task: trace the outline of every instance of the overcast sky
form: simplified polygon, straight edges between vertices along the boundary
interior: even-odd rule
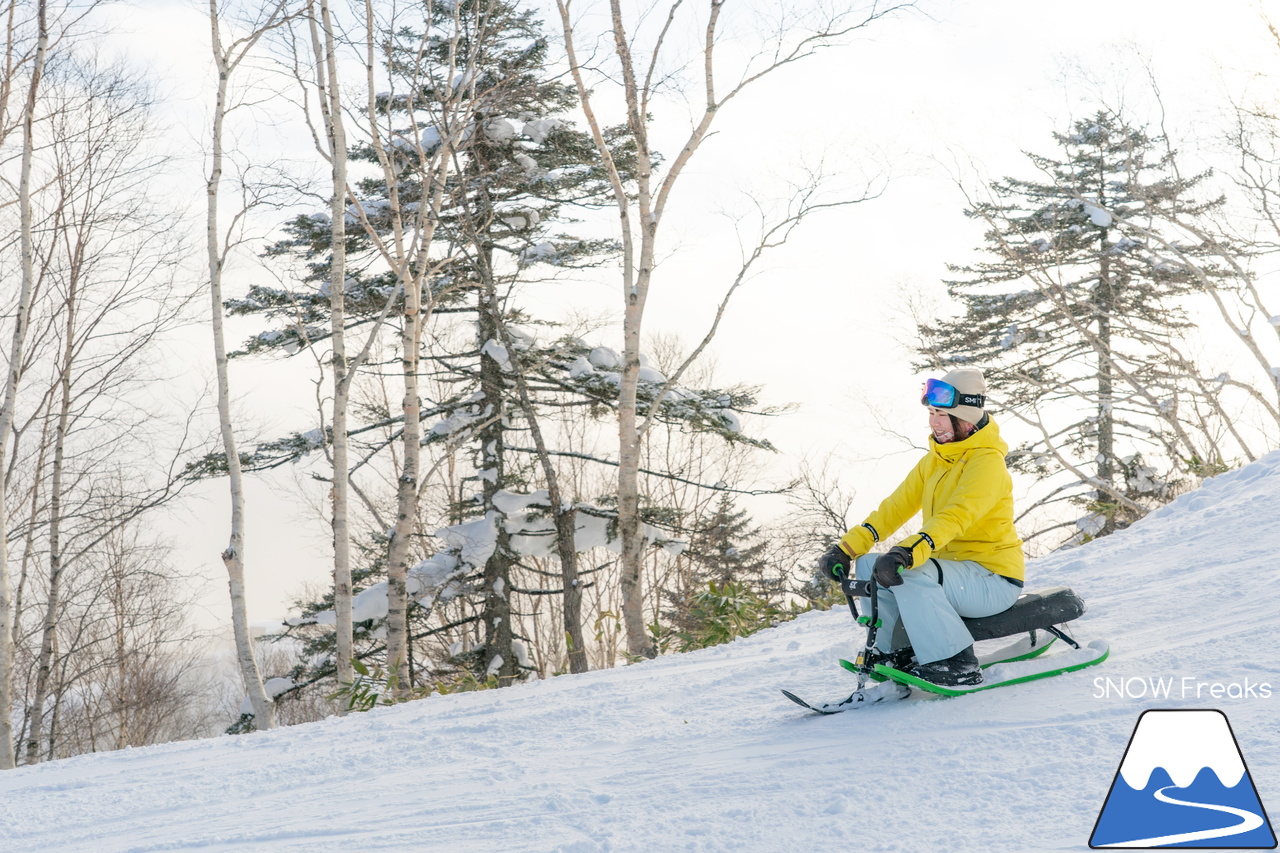
[[[881,434],[868,412],[873,406],[923,440],[925,426],[918,404],[920,377],[912,373],[902,341],[910,336],[899,293],[903,288],[941,298],[945,264],[965,261],[980,242],[980,231],[963,217],[964,199],[956,182],[1028,172],[1023,150],[1053,154],[1051,133],[1092,110],[1103,98],[1150,106],[1143,62],[1149,62],[1164,95],[1169,128],[1192,156],[1212,141],[1193,137],[1210,129],[1228,88],[1240,92],[1251,72],[1280,72],[1280,52],[1269,50],[1259,2],[1221,0],[1212,5],[1184,0],[1076,0],[1073,4],[986,0],[980,3],[927,2],[925,11],[882,22],[857,41],[795,66],[754,90],[718,118],[718,133],[697,156],[673,204],[665,251],[645,320],[648,333],[675,332],[691,343],[704,333],[717,300],[736,267],[733,231],[715,211],[740,207],[743,189],[769,196],[796,163],[819,160],[853,187],[864,177],[887,178],[881,198],[815,218],[736,299],[713,348],[722,380],[763,384],[767,402],[796,404],[795,413],[767,424],[767,435],[781,450],[771,475],[783,480],[802,457],[836,452],[847,460],[844,480],[858,488],[857,516],[871,509],[913,461],[903,444]],[[277,619],[302,582],[326,583],[329,571],[325,528],[301,524],[309,512],[259,484],[250,489],[248,576],[250,619]],[[156,68],[180,126],[197,126],[208,99],[207,22],[198,3],[138,0],[118,6],[114,18],[132,33],[117,39],[137,61]],[[226,543],[225,482],[200,489],[209,500],[189,503],[178,521],[182,559],[210,579],[212,613],[224,607],[225,576],[217,556]],[[277,404],[287,369],[261,363],[240,366],[232,381],[243,405],[273,427],[308,429],[295,410]],[[565,287],[563,305],[615,313],[621,304],[615,279],[603,275],[599,281]],[[672,102],[660,118],[669,150],[679,146],[681,107]],[[280,146],[280,137],[264,126],[261,144]],[[294,388],[294,405],[305,405],[311,391]],[[777,502],[755,507],[763,515],[782,510]],[[877,465],[856,461],[885,456]]]

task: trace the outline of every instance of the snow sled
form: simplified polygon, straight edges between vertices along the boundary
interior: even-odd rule
[[[992,616],[962,620],[975,642],[1025,634],[1019,643],[995,653],[980,656],[985,666],[1035,657],[1042,653],[1057,639],[1063,639],[1076,650],[1080,646],[1059,627],[1081,616],[1085,611],[1085,603],[1068,587],[1053,587],[1044,590],[1022,594],[1010,608]],[[840,665],[855,674],[866,673],[876,680],[884,680],[874,672],[874,663],[889,663],[886,659],[867,661],[864,653],[862,664],[842,659]],[[1042,630],[1052,635],[1049,639],[1037,635]]]
[[[1103,662],[1110,652],[1106,643],[1098,640],[1083,647],[1060,627],[1082,616],[1086,609],[1083,600],[1068,587],[1054,587],[1022,594],[1008,610],[986,617],[963,620],[975,643],[1024,634],[1014,645],[978,656],[985,677],[979,685],[950,687],[929,683],[905,671],[907,664],[875,650],[875,636],[880,625],[874,581],[842,581],[852,614],[869,629],[866,645],[855,662],[840,660],[841,665],[859,677],[858,688],[848,697],[837,702],[816,704],[804,700],[787,690],[782,691],[790,701],[825,715],[906,697],[912,688],[945,696],[956,696],[1072,672]],[[1067,654],[1040,658],[1058,638],[1072,648]],[[859,617],[854,600],[858,596],[870,598],[870,614]],[[1048,633],[1050,637],[1038,637],[1038,632]]]

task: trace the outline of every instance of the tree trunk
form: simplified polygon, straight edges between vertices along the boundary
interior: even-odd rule
[[[111,585],[115,626],[113,634],[114,650],[113,673],[115,681],[114,690],[108,678],[108,691],[115,724],[114,748],[118,750],[123,749],[130,744],[131,733],[129,723],[127,690],[129,657],[125,633],[126,598],[123,581],[123,568],[118,564],[114,564],[111,571]]]
[[[1097,358],[1098,413],[1098,436],[1097,477],[1108,489],[1115,490],[1115,447],[1114,378],[1112,368],[1112,314],[1114,310],[1113,280],[1109,260],[1105,254],[1108,229],[1103,229],[1100,239],[1102,250],[1096,296],[1098,349]],[[1117,509],[1105,513],[1101,535],[1108,535],[1117,529]],[[1100,499],[1107,500],[1107,495],[1099,494]]]
[[[65,463],[65,449],[71,405],[71,379],[74,360],[78,287],[78,274],[74,269],[70,277],[68,294],[64,306],[66,314],[64,349],[59,379],[60,403],[54,438],[54,456],[51,480],[49,544],[49,586],[43,623],[25,758],[27,764],[38,764],[44,714],[52,669],[55,638],[61,601],[63,561],[61,551],[63,479]],[[53,746],[51,731],[50,750]]]
[[[59,688],[54,695],[54,701],[51,711],[51,715],[45,760],[53,760],[55,744],[60,734],[60,714],[64,688],[60,685],[66,682],[65,662],[63,662],[64,671],[57,680],[60,684]],[[58,639],[55,631],[52,641],[52,658],[58,660]]]
[[[380,240],[371,228],[366,230],[378,245],[380,254],[397,276],[403,295],[400,336],[403,385],[402,467],[397,490],[397,515],[388,549],[387,570],[387,670],[402,694],[410,688],[407,585],[411,540],[417,520],[421,471],[421,399],[419,377],[420,347],[427,317],[434,306],[432,294],[424,306],[423,292],[434,268],[428,255],[441,214],[449,168],[463,137],[458,93],[447,98],[432,117],[445,136],[433,153],[418,147],[422,201],[415,201],[416,209],[409,214],[410,226],[406,228],[401,199],[399,169],[393,164],[379,120],[375,58],[379,43],[371,0],[365,0],[365,43],[368,104],[366,110],[373,150],[382,168],[387,190],[387,212],[393,223],[391,241]],[[455,57],[464,33],[454,33],[448,52]]]
[[[624,318],[624,343],[622,380],[618,414],[619,427],[618,529],[622,545],[621,570],[622,611],[628,653],[634,657],[653,657],[654,649],[649,639],[644,616],[644,599],[641,524],[639,512],[639,470],[641,459],[641,437],[638,430],[637,398],[642,310],[638,307],[635,292],[628,293]]]
[[[210,285],[211,317],[218,391],[218,407],[221,436],[229,473],[231,505],[231,528],[228,547],[221,556],[229,576],[229,590],[237,660],[244,685],[253,709],[255,729],[272,729],[276,724],[274,703],[266,694],[255,658],[248,620],[245,596],[244,552],[245,498],[243,487],[243,476],[231,419],[228,363],[223,326],[221,275],[223,262],[218,225],[218,204],[222,165],[222,134],[227,105],[227,89],[231,67],[221,43],[217,2],[210,0],[210,16],[213,49],[218,75],[218,83],[212,134],[211,170],[207,185],[207,247]]]
[[[35,477],[29,489],[30,501],[28,508],[28,518],[34,520],[40,514],[44,466],[48,450],[52,442],[49,433],[49,424],[52,419],[46,416],[42,428],[36,461],[34,469]],[[14,591],[14,614],[23,613],[23,601],[31,566],[36,560],[36,536],[38,529],[37,524],[29,523],[24,537],[20,571]],[[14,632],[11,640],[16,647],[18,642],[20,626],[16,617],[13,621]]]
[[[622,612],[628,652],[633,658],[652,658],[657,654],[648,632],[644,614],[643,545],[639,507],[639,471],[642,453],[642,438],[637,400],[641,347],[641,327],[654,264],[657,230],[652,181],[652,154],[648,145],[648,117],[641,105],[629,42],[625,32],[619,0],[611,0],[615,50],[623,65],[629,130],[637,145],[637,187],[635,199],[639,216],[639,240],[638,267],[631,267],[637,259],[630,251],[624,259],[627,268],[624,274],[623,365],[619,402],[618,529],[622,544],[621,570]],[[624,229],[631,230],[630,216],[624,216],[621,224]]]
[[[13,426],[34,282],[34,268],[31,199],[31,176],[34,145],[34,116],[39,88],[43,74],[48,41],[46,0],[37,0],[37,46],[23,123],[23,146],[19,182],[21,288],[15,311],[14,328],[10,350],[3,405],[0,409],[0,770],[15,766],[14,740],[12,727],[14,651],[13,641],[14,625],[8,564],[7,495],[7,472],[9,440]]]
[[[323,68],[326,85],[321,89],[327,103],[326,125],[332,166],[330,291],[333,375],[332,429],[333,433],[333,475],[331,524],[333,532],[334,560],[335,655],[338,681],[346,684],[354,681],[353,659],[354,655],[353,636],[350,514],[350,463],[348,428],[349,397],[353,372],[347,357],[345,330],[346,237],[345,222],[347,167],[347,145],[336,59],[336,42],[328,0],[321,0]]]
[[[390,544],[388,565],[387,672],[395,677],[401,690],[409,687],[407,620],[407,575],[411,537],[416,522],[418,487],[421,452],[421,405],[418,375],[421,289],[417,282],[412,280],[406,283],[401,329],[401,362],[404,391],[402,401],[403,424],[402,445],[404,455],[397,491],[397,515]]]
[[[494,505],[494,497],[505,484],[504,454],[505,410],[503,369],[485,342],[499,342],[500,309],[491,277],[491,248],[481,246],[480,251],[486,258],[481,273],[486,279],[479,291],[478,334],[482,347],[480,366],[482,405],[486,423],[479,433],[483,506],[494,522],[497,534],[494,552],[486,562],[483,577],[486,675],[496,675],[500,687],[513,684],[520,671],[513,647],[514,638],[510,579],[513,557],[502,514]],[[489,211],[481,211],[482,221],[489,221]]]
[[[577,566],[576,532],[575,527],[576,509],[567,503],[560,488],[558,477],[546,445],[525,377],[525,371],[516,352],[513,341],[501,322],[499,328],[503,343],[511,355],[514,376],[521,404],[547,485],[556,531],[557,551],[560,562],[563,587],[563,614],[562,621],[571,673],[583,673],[589,670],[585,636],[582,626],[582,588]]]
[[[577,565],[575,518],[576,510],[565,502],[554,473],[548,476],[548,489],[553,510],[557,536],[557,547],[560,560],[563,586],[563,624],[571,674],[589,671],[586,643],[582,622],[582,587]],[[546,466],[550,466],[549,456],[540,450],[540,454],[546,461]],[[537,442],[542,443],[540,432],[536,437]]]
[[[643,540],[639,506],[639,470],[641,462],[643,438],[638,410],[638,389],[641,348],[641,327],[655,260],[657,232],[657,221],[654,214],[651,181],[651,157],[647,144],[647,128],[633,125],[632,130],[640,141],[637,199],[640,235],[638,268],[634,272],[634,277],[624,289],[623,368],[619,401],[619,459],[618,524],[622,547],[622,569],[623,617],[628,653],[634,657],[653,658],[656,654],[644,615],[645,594],[643,580]]]

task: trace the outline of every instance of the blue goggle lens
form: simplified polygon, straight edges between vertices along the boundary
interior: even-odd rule
[[[954,408],[957,404],[957,390],[950,384],[934,379],[928,379],[923,390],[921,401],[923,405],[939,408]]]

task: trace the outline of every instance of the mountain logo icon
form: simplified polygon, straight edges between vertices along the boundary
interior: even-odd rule
[[[1097,821],[1088,846],[1095,849],[1149,849],[1175,847],[1206,849],[1275,849],[1278,843],[1225,713],[1215,710],[1147,710],[1140,716]]]

